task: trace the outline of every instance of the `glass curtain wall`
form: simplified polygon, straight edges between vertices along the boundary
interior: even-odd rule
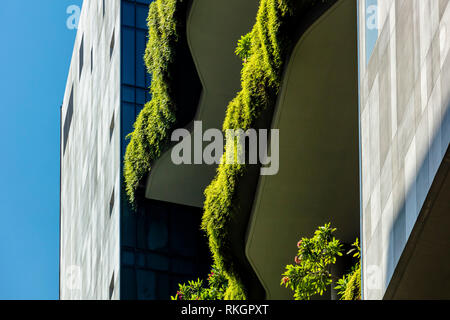
[[[178,283],[206,277],[210,267],[209,252],[206,238],[200,230],[202,209],[145,199],[140,201],[137,212],[130,207],[123,185],[122,177],[121,204],[121,256],[120,295],[122,299],[166,300],[175,295],[178,288]],[[148,7],[152,0],[121,0],[121,7],[121,140],[121,160],[124,155],[128,141],[125,137],[132,131],[135,120],[145,103],[150,100],[149,90],[151,77],[147,72],[143,59],[147,40],[147,23]]]

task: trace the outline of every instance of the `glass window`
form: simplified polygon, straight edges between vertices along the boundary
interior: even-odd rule
[[[136,27],[144,29],[147,29],[147,22],[148,10],[148,6],[146,6],[136,5]]]
[[[113,30],[113,33],[111,38],[110,49],[110,59],[112,58],[113,50],[114,52],[115,42],[115,30]]]
[[[136,270],[137,288],[137,299],[142,300],[168,300],[170,296],[169,287],[169,276],[164,273],[138,269]]]
[[[193,261],[187,259],[183,259],[175,258],[172,261],[171,267],[171,272],[178,274],[183,275],[195,274],[197,267]]]
[[[109,298],[111,301],[114,291],[114,282],[115,278],[114,276],[114,272],[113,272],[110,283],[109,290]]]
[[[120,280],[121,284],[120,297],[126,299],[168,299],[175,294],[179,283],[205,276],[210,269],[210,260],[207,245],[204,241],[204,236],[199,229],[201,213],[201,209],[182,206],[149,200],[140,203],[137,212],[132,209],[123,187],[120,192],[121,202],[121,271]],[[149,0],[123,1],[122,2],[121,62],[122,100],[121,106],[122,158],[129,140],[125,137],[132,131],[135,120],[146,102],[151,100],[149,89],[151,82],[151,77],[147,72],[144,59],[147,37],[147,25],[148,5],[153,1]]]
[[[136,270],[137,286],[137,299],[142,300],[157,300],[156,291],[156,281],[157,275],[155,272],[146,270],[139,269]]]
[[[79,78],[81,78],[82,70],[83,70],[84,60],[84,35],[82,38],[80,47],[79,52]]]
[[[122,24],[127,26],[134,27],[135,25],[135,8],[134,4],[126,2],[123,2],[122,9]]]
[[[169,287],[170,283],[170,279],[167,273],[160,273],[157,275],[156,288],[157,292],[156,293],[157,299],[162,300],[166,300],[170,299],[170,295],[174,295],[176,293],[176,289],[175,291],[171,291]]]
[[[155,210],[149,214],[148,218],[145,224],[145,229],[141,228],[141,231],[146,233],[141,235],[145,237],[145,243],[146,244],[142,243],[147,249],[152,250],[160,250],[165,251],[168,246],[168,217],[167,213],[162,210]],[[141,239],[144,240],[144,237]]]
[[[134,268],[126,267],[121,267],[121,271],[120,278],[121,284],[120,288],[121,294],[121,298],[124,297],[125,299],[136,300],[137,298],[137,282],[136,271]]]
[[[113,212],[115,200],[115,192],[114,188],[113,188],[110,200],[109,207],[109,215],[111,216]]]
[[[142,89],[136,89],[136,103],[139,105],[143,105],[147,102],[146,99],[146,90]]]
[[[122,80],[124,84],[135,85],[135,36],[134,29],[129,28],[125,26],[122,30]]]
[[[145,64],[144,59],[146,44],[146,32],[145,32],[141,30],[136,30],[136,85],[141,87],[145,87],[145,79],[146,73],[147,73]]]
[[[115,113],[114,111],[111,119],[110,128],[110,142],[111,140],[114,132],[115,126]]]
[[[63,128],[64,134],[64,143],[63,141],[64,146],[63,153],[65,153],[66,148],[72,120],[73,112],[73,91],[74,89],[72,85],[72,87],[68,105],[65,118],[64,125],[64,130]]]
[[[123,185],[122,190],[120,197],[121,197],[121,225],[120,229],[121,237],[121,245],[133,248],[136,247],[136,225],[137,223],[136,214],[133,210],[126,194]]]
[[[129,143],[129,139],[126,139],[126,136],[133,131],[133,127],[135,120],[136,116],[135,111],[135,106],[134,104],[126,103],[122,103],[122,149],[122,155],[126,154],[125,153],[126,147]]]
[[[134,103],[136,98],[135,95],[135,89],[134,87],[124,86],[126,85],[122,86],[122,100],[126,102],[129,102]]]
[[[135,262],[135,256],[134,252],[133,252],[126,250],[122,250],[122,256],[121,254],[122,264],[129,266],[134,266]]]
[[[149,253],[145,255],[145,267],[151,269],[155,270],[168,272],[169,270],[169,260],[166,256],[158,254]]]

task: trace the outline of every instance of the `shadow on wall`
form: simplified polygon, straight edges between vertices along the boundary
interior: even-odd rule
[[[429,191],[435,188],[436,181],[441,172],[437,173],[441,162],[444,164],[450,140],[450,97],[447,97],[441,120],[428,144],[422,159],[416,158],[418,153],[415,145],[413,148],[416,172],[414,177],[406,177],[401,186],[409,185],[406,194],[401,189],[398,200],[399,206],[394,205],[397,200],[393,199],[393,219],[391,225],[380,223],[371,240],[378,242],[378,261],[373,261],[378,265],[370,265],[363,271],[368,274],[363,278],[367,282],[364,286],[369,299],[379,289],[381,298],[385,287],[384,299],[418,299],[449,298],[450,280],[449,260],[447,251],[434,248],[432,244],[423,239],[426,235],[422,232],[430,212],[426,209],[434,204],[435,193]],[[432,232],[435,239],[439,243],[443,241],[450,245],[450,237],[442,238],[443,232]],[[387,248],[382,248],[383,238],[383,233],[379,226],[389,228]],[[444,219],[445,225],[434,223],[433,227],[445,230],[450,230],[450,218]],[[383,250],[387,251],[386,264],[382,266],[384,270],[379,267],[382,261]],[[398,182],[398,178],[393,183],[391,198],[395,197],[395,186]],[[404,159],[401,168],[405,170],[404,165],[408,159]],[[433,158],[439,160],[439,165],[433,162]],[[447,274],[436,272],[443,269]],[[384,208],[381,219],[385,218]],[[415,143],[417,136],[410,142]],[[439,291],[439,286],[445,290]],[[428,256],[429,259],[420,259]],[[411,150],[411,146],[407,149]]]

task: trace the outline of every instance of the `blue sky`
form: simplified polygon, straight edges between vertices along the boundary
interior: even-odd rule
[[[3,0],[0,12],[0,37],[1,41],[0,64],[0,151],[0,299],[58,299],[59,293],[59,149],[60,107],[62,102],[76,31],[66,28],[67,15],[66,10],[71,4],[81,6],[83,0]]]

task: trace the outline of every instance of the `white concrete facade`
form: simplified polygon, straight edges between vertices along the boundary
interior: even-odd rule
[[[361,182],[363,277],[363,299],[382,299],[384,295],[413,228],[417,218],[450,142],[450,54],[450,6],[448,0],[378,0],[378,38],[371,55],[366,53],[366,35],[372,12],[366,12],[368,0],[359,0],[360,85]]]
[[[119,232],[120,182],[120,0],[84,0],[62,107],[61,124],[61,238],[60,267],[60,299],[119,299],[120,236]],[[73,115],[69,129],[63,127],[71,121],[67,121],[71,92],[73,92]],[[64,148],[64,130],[68,131],[66,148]],[[82,60],[83,66],[79,68]]]

